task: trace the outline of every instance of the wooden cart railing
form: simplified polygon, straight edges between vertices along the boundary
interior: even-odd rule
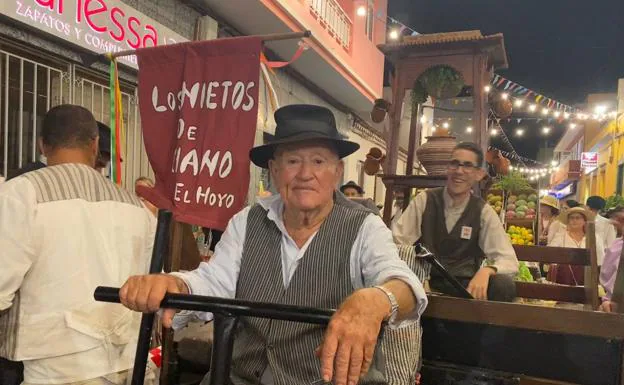
[[[573,286],[545,283],[516,282],[517,296],[523,298],[536,299],[585,304],[587,309],[596,310],[600,303],[598,296],[598,271],[595,232],[595,223],[588,223],[586,249],[576,248],[513,245],[518,259],[522,261],[549,264],[562,264],[585,267],[584,286]]]

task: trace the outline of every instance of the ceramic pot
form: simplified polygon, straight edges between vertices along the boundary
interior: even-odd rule
[[[453,150],[456,145],[456,138],[452,136],[431,136],[427,138],[427,142],[419,147],[416,152],[418,160],[430,176],[441,176],[446,175],[448,163],[451,157]]]
[[[381,164],[379,160],[374,158],[369,155],[367,155],[366,159],[363,166],[364,167],[364,171],[367,175],[371,175],[372,176],[377,174],[377,173],[380,169]]]
[[[494,111],[497,116],[502,119],[507,118],[512,114],[513,110],[513,106],[511,101],[509,100],[499,100],[494,103],[493,108]]]
[[[385,118],[387,114],[389,107],[389,103],[383,99],[376,99],[373,106],[371,113],[371,120],[375,123],[382,123]]]

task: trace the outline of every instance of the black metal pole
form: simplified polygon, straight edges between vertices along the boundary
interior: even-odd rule
[[[155,316],[155,312],[142,315],[134,364],[134,370],[132,376],[132,385],[143,385],[150,345],[151,338]],[[168,252],[169,236],[172,213],[165,210],[159,210],[158,215],[158,221],[149,271],[150,274],[156,274],[162,271],[164,260]]]
[[[160,304],[161,308],[165,308],[215,313],[228,313],[235,316],[254,317],[327,325],[332,317],[334,310],[321,309],[270,303],[265,303],[233,299],[183,294],[174,294],[168,293]],[[119,303],[119,288],[105,287],[101,286],[96,288],[94,296],[97,301]]]
[[[214,317],[214,330],[213,332],[214,342],[212,347],[210,373],[210,384],[229,384],[230,372],[233,349],[234,335],[238,321],[238,317],[225,313],[213,313]]]

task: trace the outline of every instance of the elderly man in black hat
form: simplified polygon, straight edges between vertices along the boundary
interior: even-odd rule
[[[284,304],[338,309],[326,330],[318,326],[282,321],[247,318],[241,320],[240,329],[235,341],[232,365],[233,384],[294,385],[320,384],[332,380],[334,385],[387,384],[374,347],[382,322],[387,319],[392,327],[414,323],[426,306],[427,300],[421,282],[400,258],[390,232],[379,217],[362,206],[347,199],[335,189],[342,176],[344,165],[340,159],[358,150],[359,145],[343,139],[338,133],[332,112],[324,107],[308,105],[290,105],[275,111],[276,133],[273,142],[251,149],[250,158],[259,167],[268,168],[279,193],[243,210],[232,218],[219,243],[211,260],[192,272],[169,275],[153,275],[130,278],[120,291],[122,302],[133,310],[155,312],[166,292],[218,296]],[[172,321],[174,310],[164,310],[162,323],[168,327],[186,314],[180,314]],[[208,320],[210,315],[197,315]]]

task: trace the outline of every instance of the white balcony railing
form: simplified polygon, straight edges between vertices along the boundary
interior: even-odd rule
[[[317,16],[319,20],[324,26],[330,34],[334,36],[345,49],[350,49],[352,22],[336,0],[308,0],[308,2],[311,12]]]

